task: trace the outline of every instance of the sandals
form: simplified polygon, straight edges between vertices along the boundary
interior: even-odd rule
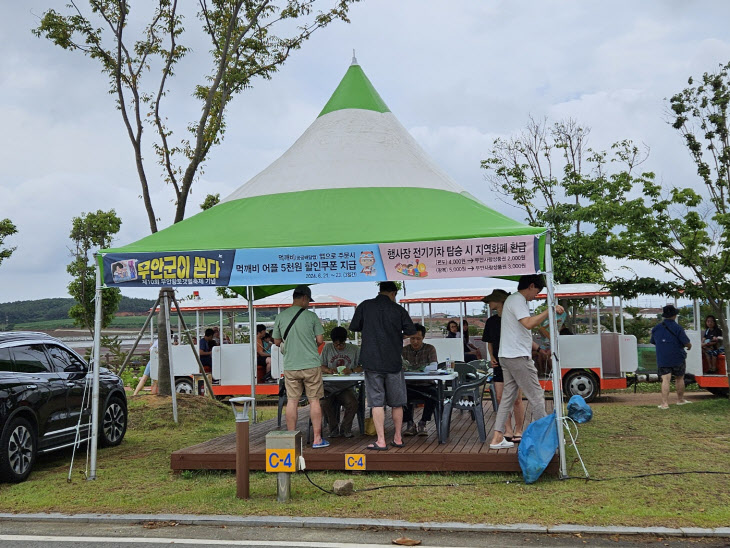
[[[386,451],[388,450],[388,446],[382,446],[376,445],[378,444],[374,442],[368,445],[367,444],[366,449],[370,450],[379,451]]]
[[[392,441],[390,445],[397,448],[401,448],[405,446],[405,442],[397,443],[394,441]]]

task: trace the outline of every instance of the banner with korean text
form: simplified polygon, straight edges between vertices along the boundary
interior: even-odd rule
[[[248,286],[310,284],[343,282],[503,276],[515,276],[534,273],[539,270],[538,239],[535,235],[424,242],[319,246],[291,248],[271,248],[148,253],[108,254],[103,255],[103,279],[106,286],[146,287],[157,286]]]

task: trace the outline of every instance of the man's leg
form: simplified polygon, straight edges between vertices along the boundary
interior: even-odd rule
[[[501,359],[504,382],[502,397],[495,420],[494,432],[491,444],[494,445],[501,443],[504,437],[505,423],[511,411],[518,392],[518,387],[506,363],[510,359],[504,358]]]
[[[313,431],[313,445],[317,445],[322,443],[322,410],[320,404],[320,400],[316,398],[312,398],[310,401],[310,419],[312,423]]]
[[[525,358],[517,358],[518,362],[516,367],[513,367],[511,373],[517,385],[522,391],[531,406],[532,416],[532,422],[546,416],[544,392],[539,383],[537,370],[532,360]]]
[[[403,421],[403,406],[392,407],[392,415],[394,426],[395,431],[394,432],[393,440],[395,444],[401,444],[403,443],[401,430]],[[383,438],[384,441],[384,435]]]
[[[338,405],[342,405],[344,412],[341,424],[341,433],[347,437],[350,437],[353,421],[358,409],[358,401],[356,396],[352,389],[347,389],[338,396]]]
[[[286,419],[287,430],[292,431],[296,429],[297,418],[298,414],[298,408],[299,398],[295,399],[288,398],[287,402],[285,415]]]
[[[374,407],[371,409],[373,421],[376,431],[377,437],[376,444],[380,447],[386,447],[386,444],[384,434],[384,407]],[[402,408],[400,408],[401,424],[402,422]],[[393,411],[394,419],[395,424],[395,408]],[[396,430],[399,436],[399,429]]]
[[[670,391],[670,387],[671,373],[666,374],[662,376],[661,397],[662,403],[660,406],[661,408],[666,409],[669,407],[668,400],[669,393]]]
[[[335,396],[329,395],[331,396],[326,396],[319,401],[322,415],[326,418],[328,424],[330,437],[336,437],[338,428],[336,416],[336,411],[338,404]]]
[[[675,386],[677,395],[678,403],[685,403],[689,400],[685,400],[684,395],[685,390],[685,386],[684,375],[677,375],[675,378]]]
[[[513,408],[514,413],[513,414],[515,423],[514,428],[514,436],[521,436],[523,432],[523,427],[525,416],[525,407],[522,400],[522,393],[518,389],[518,392]]]

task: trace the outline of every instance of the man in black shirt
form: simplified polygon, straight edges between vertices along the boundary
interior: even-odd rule
[[[376,298],[364,301],[356,308],[349,330],[362,333],[360,360],[364,370],[367,399],[372,409],[372,414],[377,434],[377,441],[368,445],[367,449],[383,451],[389,449],[385,440],[384,427],[385,408],[386,403],[391,407],[395,431],[392,444],[397,447],[403,446],[401,430],[403,417],[403,406],[407,403],[406,388],[401,355],[403,347],[403,337],[415,334],[416,329],[407,311],[395,302],[398,289],[395,282],[380,282],[380,292]]]

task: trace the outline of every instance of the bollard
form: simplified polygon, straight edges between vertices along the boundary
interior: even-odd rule
[[[249,425],[248,406],[254,401],[254,397],[238,397],[229,399],[233,410],[236,422],[236,498],[249,499]]]
[[[286,502],[290,501],[291,475],[299,469],[299,460],[301,455],[302,435],[300,431],[271,431],[266,436],[266,472],[277,474],[277,502]]]

